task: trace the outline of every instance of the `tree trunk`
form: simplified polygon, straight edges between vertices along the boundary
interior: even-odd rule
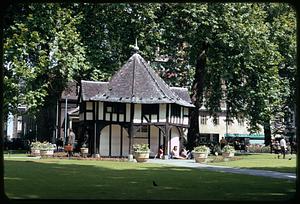
[[[197,145],[197,141],[199,136],[199,110],[202,104],[203,97],[204,83],[205,68],[207,59],[207,53],[209,44],[206,40],[205,43],[204,41],[201,49],[200,49],[197,57],[195,74],[192,88],[191,99],[193,103],[196,107],[191,110],[190,117],[190,127],[188,131],[187,138],[188,142],[187,145],[187,149],[191,150]]]
[[[265,122],[264,129],[265,142],[265,146],[266,146],[270,145],[271,141],[271,134],[270,121],[266,121],[268,122]]]

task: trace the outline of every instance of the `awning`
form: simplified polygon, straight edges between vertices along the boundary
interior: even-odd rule
[[[246,137],[252,139],[264,139],[264,134],[240,134],[237,133],[233,134],[224,134],[225,137],[237,137],[242,138]]]

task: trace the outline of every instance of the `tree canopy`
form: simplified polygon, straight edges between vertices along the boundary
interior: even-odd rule
[[[56,98],[66,85],[67,81],[84,79],[106,81],[132,54],[130,45],[134,44],[136,37],[143,56],[171,86],[184,86],[191,89],[195,68],[197,55],[203,41],[208,41],[211,45],[207,55],[207,65],[204,82],[205,101],[199,101],[208,108],[213,117],[220,109],[220,104],[222,100],[226,102],[229,117],[244,117],[248,119],[251,131],[257,131],[260,126],[273,119],[284,106],[289,106],[292,110],[295,103],[296,37],[296,13],[291,5],[283,3],[143,3],[136,4],[132,3],[108,4],[76,3],[53,4],[43,3],[41,4],[21,4],[11,5],[6,13],[4,28],[4,75],[5,97],[4,106],[6,111],[16,112],[17,104],[26,104],[31,112],[36,112],[55,96]]]

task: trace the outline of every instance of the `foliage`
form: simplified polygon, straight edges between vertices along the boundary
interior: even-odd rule
[[[4,84],[5,88],[4,97],[6,99],[4,103],[6,114],[8,111],[15,112],[19,104],[26,105],[30,112],[35,113],[49,100],[48,96],[54,96],[54,99],[58,98],[67,81],[72,80],[78,80],[84,76],[85,71],[89,68],[85,58],[85,51],[78,31],[76,27],[82,19],[80,13],[76,15],[69,9],[63,7],[58,4],[30,4],[21,6],[22,14],[22,19],[17,12],[11,19],[6,19],[13,23],[6,25],[4,32],[4,76]]]
[[[52,144],[48,142],[44,142],[42,143],[38,141],[36,142],[32,142],[31,147],[32,150],[54,150],[56,148],[56,144]]]
[[[222,150],[222,152],[227,153],[235,153],[235,151],[234,147],[229,145],[225,145]]]
[[[66,3],[64,4],[20,4],[10,7],[5,18],[4,35],[4,107],[5,113],[16,112],[18,104],[26,104],[31,112],[36,113],[44,106],[51,105],[69,81],[82,79],[107,81],[113,74],[131,55],[131,49],[130,45],[134,44],[136,37],[143,56],[157,72],[171,86],[181,86],[191,88],[194,79],[196,59],[201,45],[203,41],[208,41],[210,46],[207,56],[207,67],[203,84],[205,100],[196,102],[207,107],[211,115],[215,117],[220,110],[220,103],[225,101],[227,108],[227,116],[233,118],[247,118],[250,132],[256,132],[260,130],[260,126],[274,120],[276,114],[282,117],[288,114],[284,112],[282,108],[287,106],[294,111],[296,80],[296,13],[291,5],[283,3],[178,3],[138,3],[102,4],[80,3]]]
[[[42,146],[42,143],[38,141],[36,142],[32,142],[31,145],[31,149],[34,150],[40,150]]]
[[[135,152],[149,152],[150,150],[148,144],[133,144],[133,148]]]
[[[193,150],[193,152],[200,153],[205,153],[209,154],[210,152],[210,148],[204,145],[202,145],[195,147]]]
[[[270,146],[266,146],[257,144],[251,144],[247,147],[247,151],[251,153],[270,153]]]

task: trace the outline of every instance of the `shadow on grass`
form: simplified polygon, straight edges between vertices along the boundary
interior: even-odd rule
[[[290,181],[245,175],[240,175],[186,168],[167,166],[161,166],[153,164],[145,164],[122,162],[107,162],[101,161],[81,162],[69,160],[70,161],[51,161],[50,158],[47,162],[41,161],[13,161],[9,160],[5,161],[5,192],[8,197],[14,199],[126,199],[149,200],[259,200],[283,200],[292,198],[295,194],[295,183]],[[152,186],[154,181],[159,186]]]

